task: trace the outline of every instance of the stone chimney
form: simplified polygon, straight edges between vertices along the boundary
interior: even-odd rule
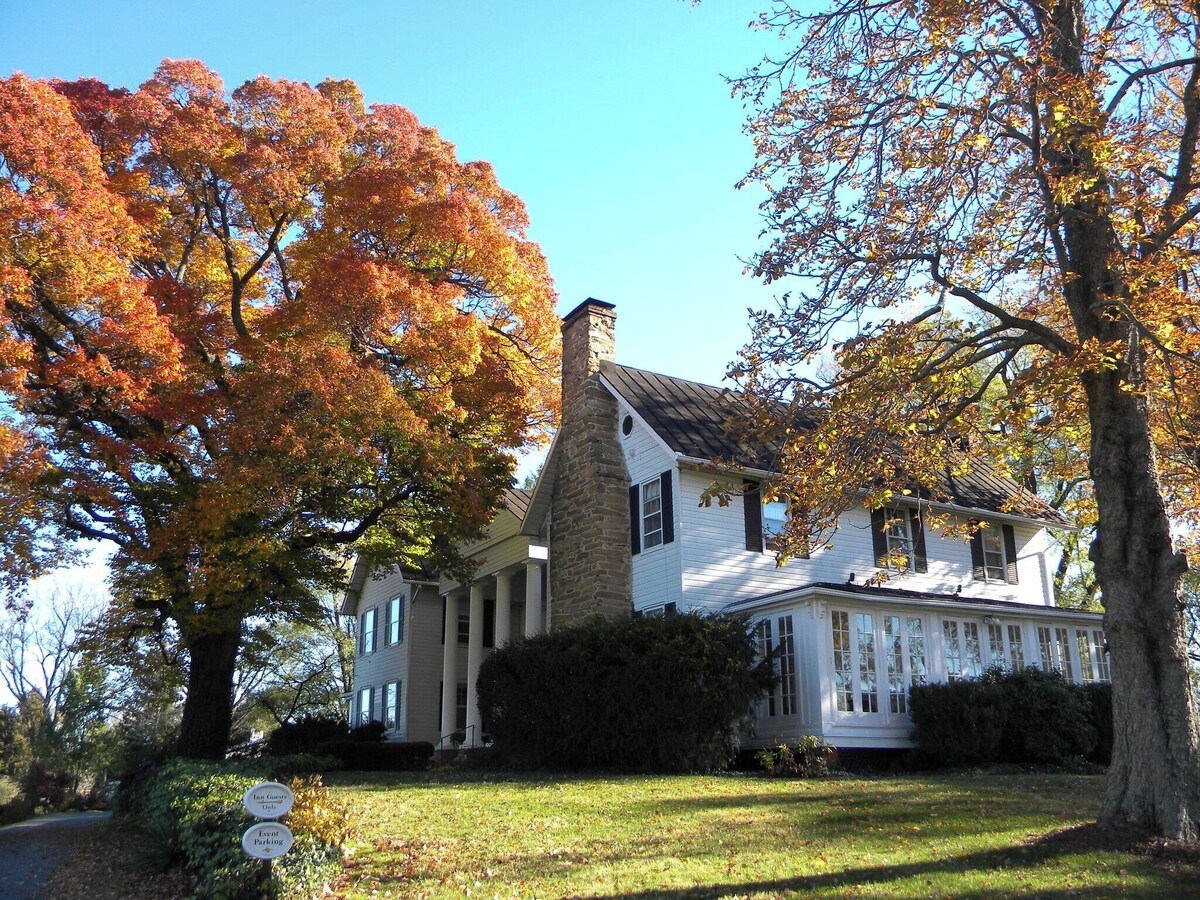
[[[613,305],[588,298],[563,319],[561,424],[556,447],[558,458],[551,508],[550,567],[552,626],[570,624],[596,614],[612,617],[630,615],[632,610],[629,504],[629,478],[617,433],[618,412],[615,398],[599,383],[600,362],[615,359],[615,314]]]

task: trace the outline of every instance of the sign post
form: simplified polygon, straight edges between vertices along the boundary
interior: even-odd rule
[[[249,827],[242,836],[242,846],[245,854],[263,861],[268,884],[271,876],[272,860],[287,853],[293,843],[293,834],[287,826],[276,821],[261,821]],[[247,790],[243,798],[244,807],[250,815],[260,819],[273,820],[287,813],[294,803],[294,794],[289,787],[277,782],[263,782]]]

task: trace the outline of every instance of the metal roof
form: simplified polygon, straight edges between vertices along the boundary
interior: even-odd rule
[[[770,471],[775,468],[776,449],[768,445],[748,443],[733,435],[728,422],[742,400],[738,392],[621,365],[607,361],[601,363],[600,374],[630,407],[661,437],[671,450],[681,456]],[[1052,524],[1069,525],[1068,520],[1038,497],[1014,481],[998,474],[990,462],[981,457],[971,457],[969,474],[954,477],[947,468],[939,486],[941,493],[959,507],[1035,519]]]

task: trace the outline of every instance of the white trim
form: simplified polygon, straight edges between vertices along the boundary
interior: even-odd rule
[[[737,613],[763,610],[804,601],[829,598],[842,602],[866,602],[872,604],[891,604],[931,610],[954,611],[965,613],[975,610],[978,616],[990,615],[1031,617],[1080,622],[1103,622],[1103,614],[1065,608],[997,601],[985,601],[957,602],[950,600],[868,594],[812,585],[749,601],[734,601],[724,606],[724,611]]]

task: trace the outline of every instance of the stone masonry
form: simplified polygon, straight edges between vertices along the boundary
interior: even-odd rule
[[[632,608],[630,532],[628,497],[629,479],[617,433],[618,412],[615,398],[601,385],[598,375],[601,361],[615,359],[615,314],[613,305],[589,298],[563,319],[562,408],[561,425],[557,441],[558,464],[552,497],[549,550],[552,627],[571,623],[595,614],[613,617],[631,615]]]

